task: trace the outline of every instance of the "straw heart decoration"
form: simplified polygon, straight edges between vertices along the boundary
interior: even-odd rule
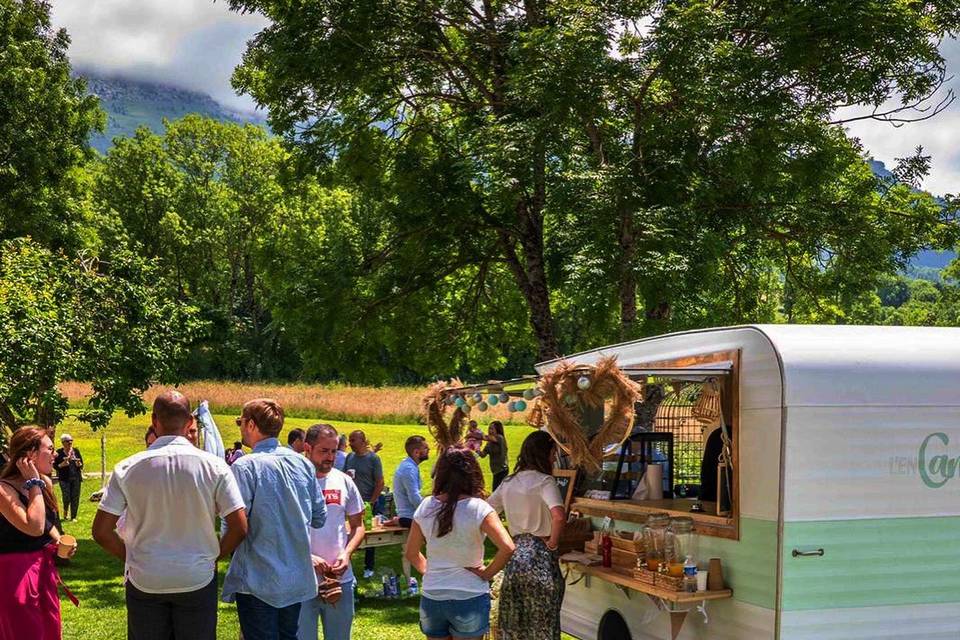
[[[642,397],[642,386],[632,380],[618,368],[615,357],[606,357],[589,367],[565,361],[541,377],[538,386],[540,394],[528,418],[529,424],[538,428],[545,427],[563,451],[569,455],[574,465],[596,470],[600,468],[604,446],[613,442],[622,443],[631,432],[635,415],[635,403]],[[589,441],[583,428],[580,406],[601,408],[609,398],[611,407],[598,433]]]

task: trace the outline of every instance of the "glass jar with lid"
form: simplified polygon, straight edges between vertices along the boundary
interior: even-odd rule
[[[668,513],[656,513],[648,515],[643,532],[646,566],[648,570],[660,572],[666,568],[670,518]]]
[[[694,531],[693,519],[685,516],[671,518],[667,538],[667,553],[668,573],[675,577],[682,577],[685,559],[688,555],[696,562],[698,555],[698,537]]]

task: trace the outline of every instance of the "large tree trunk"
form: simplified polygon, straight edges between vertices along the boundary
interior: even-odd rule
[[[539,254],[536,249],[537,241],[533,238],[520,238],[524,253],[522,260],[518,255],[512,239],[501,233],[501,243],[504,250],[504,256],[522,294],[527,302],[530,324],[538,345],[538,360],[543,361],[560,357],[559,349],[553,322],[542,252],[542,239],[541,237]]]
[[[15,415],[6,402],[0,400],[0,425],[12,434],[18,427],[18,422]]]
[[[634,262],[636,255],[636,242],[634,230],[634,224],[632,212],[625,207],[620,213],[619,246],[620,251],[619,288],[620,312],[620,339],[625,340],[632,338],[637,318],[637,284],[634,269]]]
[[[505,229],[500,232],[500,239],[506,261],[528,305],[530,323],[538,344],[538,360],[543,361],[559,357],[560,353],[551,311],[544,256],[543,218],[546,201],[546,159],[545,142],[541,136],[535,143],[536,147],[533,159],[533,177],[532,194],[519,197],[516,206],[516,213],[519,245],[522,251],[522,258],[517,254],[515,241]]]

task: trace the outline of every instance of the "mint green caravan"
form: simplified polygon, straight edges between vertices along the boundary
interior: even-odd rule
[[[724,411],[733,433],[733,505],[729,516],[707,512],[696,519],[701,559],[721,557],[730,598],[690,607],[678,628],[668,603],[603,579],[581,579],[571,570],[562,611],[563,631],[583,640],[723,639],[842,640],[958,640],[960,628],[960,329],[936,328],[771,325],[739,327],[680,333],[616,345],[570,356],[565,360],[589,364],[606,355],[617,355],[621,367],[641,377],[647,371],[663,378],[716,371],[723,383]],[[596,519],[612,517],[618,530],[640,529],[647,513],[665,508],[675,515],[689,515],[686,500],[651,502],[577,498],[571,508]],[[541,374],[557,363],[548,361],[536,367]]]

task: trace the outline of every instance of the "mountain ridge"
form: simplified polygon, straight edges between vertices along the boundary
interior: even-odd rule
[[[225,122],[266,126],[266,116],[257,112],[244,112],[229,108],[218,102],[208,94],[167,84],[102,73],[91,69],[79,69],[76,74],[86,80],[88,93],[100,98],[101,108],[107,113],[107,124],[103,133],[96,133],[91,136],[90,144],[101,153],[106,153],[117,136],[131,137],[139,126],[146,126],[156,133],[162,134],[164,130],[163,119],[174,120],[193,113]]]

